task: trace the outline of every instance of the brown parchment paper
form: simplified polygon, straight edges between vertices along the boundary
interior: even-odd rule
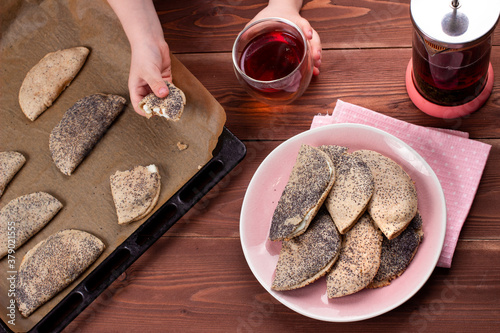
[[[27,331],[49,312],[67,293],[147,219],[127,225],[118,225],[108,179],[116,170],[125,170],[137,165],[148,165],[153,163],[158,166],[162,181],[160,198],[156,208],[161,206],[209,160],[225,122],[225,113],[220,105],[191,73],[172,55],[173,82],[186,93],[187,103],[182,119],[175,123],[159,117],[148,119],[138,116],[129,104],[93,150],[70,176],[63,175],[52,161],[48,145],[50,133],[60,120],[66,110],[82,97],[95,93],[113,93],[129,98],[127,84],[130,60],[130,48],[122,28],[114,13],[104,0],[67,1],[61,0],[34,1],[2,0],[0,6],[0,151],[13,150],[23,153],[27,159],[26,164],[9,184],[0,200],[0,209],[16,197],[38,191],[48,192],[61,201],[64,207],[49,224],[15,252],[16,271],[26,251],[60,229],[75,228],[90,232],[104,241],[106,249],[97,262],[87,270],[85,274],[54,298],[25,319],[15,310],[15,325],[8,325],[15,331]],[[18,104],[18,91],[26,74],[46,53],[75,46],[86,46],[92,51],[80,73],[49,109],[33,122],[25,117]],[[9,287],[7,258],[0,260],[0,318],[8,324]],[[188,145],[188,149],[180,151],[177,146],[178,141]]]

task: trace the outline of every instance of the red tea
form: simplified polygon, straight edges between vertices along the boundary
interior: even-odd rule
[[[282,31],[272,31],[256,37],[250,41],[243,51],[240,60],[240,67],[244,73],[255,80],[264,81],[273,81],[285,77],[298,67],[304,55],[304,46],[301,40],[289,33]]]

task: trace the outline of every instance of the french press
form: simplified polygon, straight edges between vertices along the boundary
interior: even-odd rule
[[[464,116],[477,110],[485,103],[491,93],[493,86],[493,71],[490,61],[490,57],[492,46],[492,35],[500,15],[500,0],[412,0],[410,6],[410,13],[413,26],[412,57],[407,69],[406,78],[407,91],[413,103],[421,110],[430,115],[442,118],[455,118]]]

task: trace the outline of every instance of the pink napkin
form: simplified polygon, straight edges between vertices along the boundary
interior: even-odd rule
[[[443,190],[447,207],[447,225],[444,246],[438,262],[437,266],[449,268],[461,229],[468,214],[474,198],[488,157],[491,146],[480,142],[468,139],[468,133],[453,130],[437,129],[432,129],[412,124],[386,116],[368,109],[338,100],[332,115],[318,115],[314,117],[311,128],[336,123],[357,123],[372,126],[385,131],[397,137],[405,142],[419,153],[433,169],[441,183]]]

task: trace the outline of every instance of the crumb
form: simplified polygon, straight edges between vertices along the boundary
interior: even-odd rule
[[[201,165],[198,165],[198,170],[202,170],[200,169],[204,166]]]
[[[181,142],[179,142],[178,141],[177,146],[179,150],[180,151],[184,150],[188,148],[188,145]]]

